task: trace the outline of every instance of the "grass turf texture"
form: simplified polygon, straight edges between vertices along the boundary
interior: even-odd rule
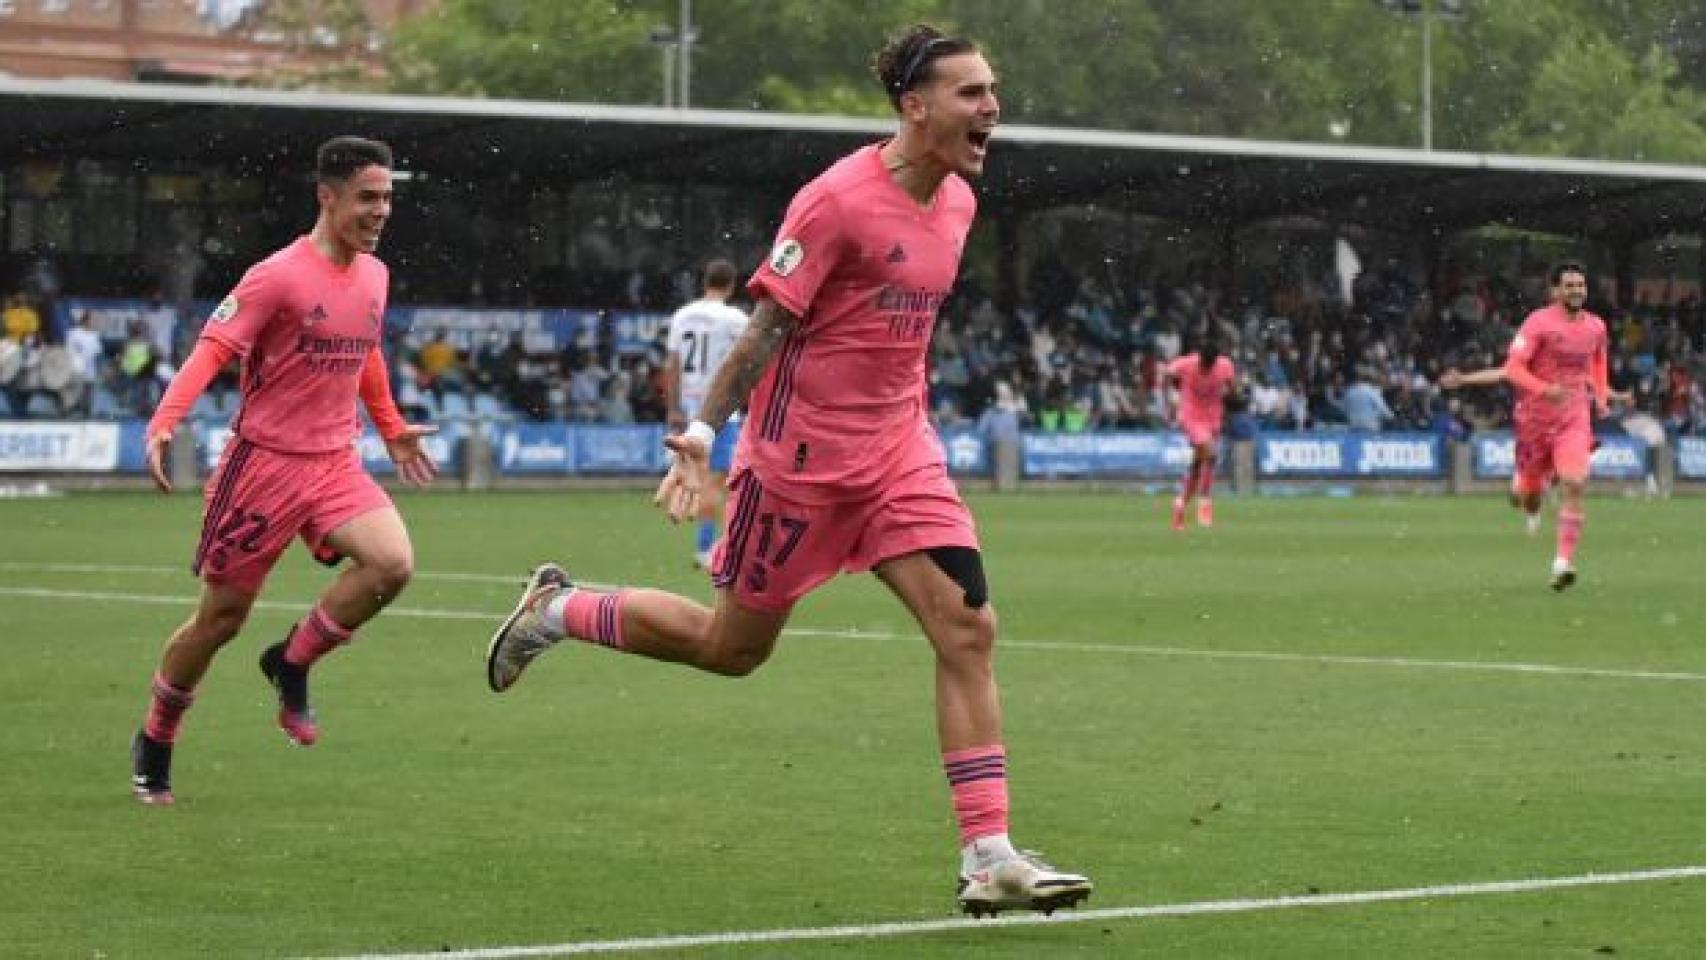
[[[242,636],[216,661],[178,742],[175,809],[142,809],[127,796],[127,753],[162,641],[191,605],[45,595],[42,591],[188,599],[200,501],[129,494],[0,503],[0,599],[4,599],[7,868],[0,873],[0,954],[49,957],[304,956],[531,944],[951,918],[955,840],[931,722],[931,656],[902,609],[871,577],[843,578],[801,604],[777,656],[755,676],[734,682],[580,646],[551,653],[504,697],[484,690],[483,645],[534,561],[555,557],[589,580],[660,585],[708,597],[690,567],[692,529],[668,527],[637,492],[401,496],[422,573],[401,600],[314,673],[324,741],[309,751],[287,747],[254,660],[308,605],[328,574],[293,548]],[[1590,501],[1578,588],[1559,596],[1545,589],[1552,537],[1524,537],[1518,516],[1493,499],[1220,500],[1215,530],[1167,531],[1165,498],[1046,494],[974,498],[999,611],[1016,839],[1097,880],[1091,908],[1467,883],[1706,864],[1706,682],[1202,655],[1213,651],[1523,663],[1706,675],[1706,610],[1699,579],[1706,501]],[[1706,938],[1705,879],[1490,896],[677,951],[654,956],[1038,956],[1062,954],[1503,956],[1690,955]],[[79,572],[76,563],[138,568]]]

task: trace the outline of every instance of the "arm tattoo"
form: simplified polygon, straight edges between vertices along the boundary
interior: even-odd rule
[[[749,323],[713,377],[700,411],[700,420],[719,431],[730,415],[743,406],[782,343],[798,324],[798,319],[771,299],[765,297],[758,304]]]

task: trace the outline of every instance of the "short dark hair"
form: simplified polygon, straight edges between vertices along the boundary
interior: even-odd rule
[[[1555,264],[1550,268],[1548,276],[1550,285],[1555,286],[1561,283],[1565,273],[1579,273],[1585,280],[1588,275],[1585,266],[1577,260],[1564,260]]]
[[[725,289],[733,286],[737,276],[737,269],[731,261],[721,258],[711,259],[706,263],[703,272],[703,283],[706,288],[715,289]]]
[[[901,96],[906,92],[929,83],[934,77],[933,63],[942,57],[977,52],[979,48],[970,40],[948,36],[935,27],[927,24],[916,24],[891,36],[874,56],[872,66],[874,72],[882,84],[890,102],[897,112],[900,108]]]
[[[1212,368],[1223,352],[1220,332],[1217,328],[1215,323],[1212,319],[1205,322],[1205,326],[1198,338],[1197,349],[1200,365],[1205,369]]]
[[[381,141],[353,136],[338,136],[324,142],[318,147],[316,157],[316,180],[321,183],[344,182],[365,166],[380,166],[390,169],[393,165],[393,155],[390,147]]]

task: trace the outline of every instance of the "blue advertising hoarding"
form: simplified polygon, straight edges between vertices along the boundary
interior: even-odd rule
[[[1390,477],[1442,477],[1445,471],[1444,442],[1438,435],[1421,433],[1366,434],[1338,433],[1330,434],[1260,435],[1256,441],[1256,468],[1259,476]]]
[[[566,476],[575,473],[574,444],[569,425],[554,423],[520,423],[494,427],[491,436],[494,467],[499,474],[524,476],[555,475]]]
[[[1028,432],[1021,437],[1021,472],[1025,478],[1056,478],[1125,475],[1175,477],[1182,475],[1192,459],[1190,447],[1183,434],[1152,432],[1048,433]]]
[[[622,426],[581,424],[573,428],[575,472],[581,474],[662,474],[668,467],[667,452],[662,443],[666,429],[660,424]]]
[[[1648,450],[1643,442],[1629,436],[1599,436],[1600,447],[1593,453],[1589,475],[1594,479],[1619,480],[1638,480],[1646,475]],[[1478,479],[1508,479],[1515,470],[1515,445],[1513,436],[1507,432],[1478,433],[1471,440],[1473,474]]]
[[[1691,480],[1706,479],[1706,437],[1682,437],[1677,440],[1676,461],[1676,473],[1678,477]]]
[[[990,446],[982,435],[972,427],[949,427],[939,431],[939,438],[943,445],[945,460],[951,475],[980,476],[989,474],[992,469]]]
[[[133,472],[145,470],[142,448],[143,424],[139,421],[119,423],[111,422],[0,420],[0,472],[69,472],[92,473]]]

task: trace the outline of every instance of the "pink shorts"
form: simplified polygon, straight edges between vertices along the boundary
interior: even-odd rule
[[[1193,446],[1215,443],[1218,439],[1221,427],[1219,422],[1180,419],[1179,428],[1185,435],[1189,443]]]
[[[388,495],[366,472],[354,447],[322,454],[289,454],[267,450],[242,439],[232,438],[205,489],[202,533],[191,569],[209,583],[257,592],[292,539],[299,535],[311,550],[321,552],[326,536],[360,514],[394,506]]]
[[[796,601],[840,572],[865,572],[889,559],[937,547],[979,547],[974,522],[944,466],[938,463],[899,477],[880,495],[863,500],[820,505],[801,504],[787,498],[786,491],[767,488],[750,468],[739,468],[729,482],[729,507],[725,534],[715,546],[712,558],[713,583],[718,589],[731,588],[742,607],[773,613],[787,612]]]
[[[1582,425],[1519,425],[1516,431],[1512,491],[1519,494],[1534,494],[1543,492],[1555,477],[1574,479],[1586,478],[1590,467],[1593,439],[1590,426]]]

